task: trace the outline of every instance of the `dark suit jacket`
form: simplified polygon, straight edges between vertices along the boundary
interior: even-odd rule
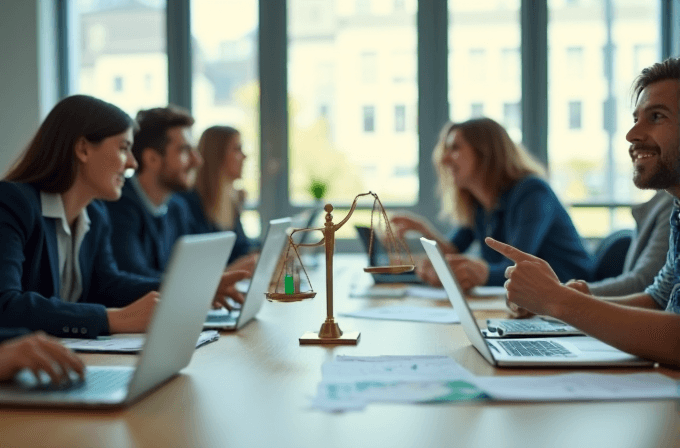
[[[191,233],[190,228],[190,217],[188,207],[185,201],[176,194],[172,195],[167,204],[168,210],[163,217],[155,217],[150,213],[130,182],[126,182],[123,188],[122,198],[118,201],[106,203],[112,225],[111,241],[114,257],[121,270],[155,278],[160,278],[169,260],[172,247],[178,238]]]
[[[60,286],[55,219],[43,217],[39,190],[30,184],[0,182],[0,327],[24,327],[30,330],[41,330],[60,337],[95,337],[109,332],[106,307],[122,307],[141,297],[149,291],[158,289],[159,285],[157,280],[120,272],[113,258],[110,242],[111,225],[104,205],[96,200],[86,207],[91,223],[80,248],[79,257],[82,280],[82,295],[77,303],[64,302],[58,297]]]
[[[228,263],[232,262],[238,258],[250,252],[257,247],[246,235],[240,219],[240,214],[237,213],[234,220],[234,227],[231,229],[219,229],[206,215],[201,198],[195,190],[178,193],[187,203],[191,216],[191,233],[197,234],[218,232],[224,230],[231,230],[235,232],[236,236],[235,244],[229,258]]]

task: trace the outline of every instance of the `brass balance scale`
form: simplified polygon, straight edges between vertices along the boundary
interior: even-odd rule
[[[318,333],[312,332],[307,332],[299,339],[300,345],[315,344],[334,344],[357,345],[361,333],[357,331],[343,333],[334,318],[333,309],[333,261],[335,241],[335,233],[349,220],[356,208],[358,200],[364,196],[372,196],[374,200],[371,216],[371,234],[369,246],[369,257],[373,247],[374,229],[373,222],[375,213],[379,212],[379,220],[385,223],[385,245],[389,255],[390,265],[386,266],[374,266],[363,268],[366,273],[377,273],[396,274],[414,271],[415,264],[409,250],[405,243],[395,238],[384,208],[377,194],[370,191],[356,196],[348,213],[343,220],[336,224],[333,223],[332,204],[326,204],[324,208],[326,213],[324,227],[317,228],[294,229],[289,235],[289,240],[284,261],[282,265],[273,291],[265,293],[267,300],[278,302],[295,302],[313,298],[317,295],[313,289],[299,253],[299,247],[325,247],[327,316]],[[305,292],[300,291],[293,278],[294,273],[292,267],[296,259],[303,270],[311,289]],[[299,232],[312,232],[317,231],[322,232],[323,238],[315,243],[294,243],[293,235]],[[403,263],[401,255],[402,251],[408,254],[410,263]],[[284,292],[279,292],[279,286],[285,270]]]

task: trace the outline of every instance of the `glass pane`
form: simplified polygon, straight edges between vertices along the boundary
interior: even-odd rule
[[[417,0],[369,0],[349,1],[309,0],[288,0],[288,78],[290,135],[289,166],[290,201],[295,205],[312,204],[313,198],[309,188],[315,179],[327,184],[327,200],[349,204],[357,194],[371,190],[376,192],[385,203],[404,205],[414,204],[418,197],[418,141],[416,125],[417,107],[417,45],[416,24]]]
[[[549,0],[548,50],[549,54],[549,154],[551,182],[557,194],[565,203],[636,203],[648,199],[654,192],[637,190],[632,181],[632,168],[625,136],[632,125],[630,87],[642,68],[656,62],[659,57],[659,2],[643,0],[583,0],[579,1]],[[589,236],[604,236],[618,227],[626,209],[612,213],[601,209],[606,219],[598,217],[587,218],[589,211],[574,211],[574,218],[580,231]]]
[[[257,63],[258,0],[191,0],[191,31],[193,46],[193,79],[192,92],[193,114],[195,118],[194,134],[197,140],[203,131],[212,125],[228,125],[239,130],[242,138],[243,150],[247,157],[243,170],[243,176],[238,186],[247,192],[247,206],[252,207],[259,202],[260,162],[259,144],[259,83]],[[259,230],[246,228],[249,234],[259,235]]]
[[[522,138],[521,123],[521,77],[520,0],[479,0],[474,2],[462,1],[449,1],[449,46],[449,88],[450,120],[455,121],[462,121],[483,116],[491,118],[504,125],[513,139],[519,142]]]
[[[168,101],[168,81],[166,43],[166,0],[148,0],[133,2],[94,0],[75,0],[70,4],[74,9],[73,29],[76,34],[77,49],[71,49],[69,56],[72,60],[70,66],[76,67],[77,73],[72,75],[72,93],[88,94],[110,102],[120,107],[134,117],[140,109],[166,105]]]

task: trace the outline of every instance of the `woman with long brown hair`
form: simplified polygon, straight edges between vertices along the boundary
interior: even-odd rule
[[[460,123],[448,123],[443,128],[432,158],[437,171],[441,201],[441,215],[459,226],[450,238],[443,237],[424,217],[404,214],[392,216],[392,222],[401,236],[408,230],[417,231],[426,237],[437,241],[448,255],[450,265],[464,289],[480,285],[501,285],[505,282],[504,271],[512,263],[482,243],[480,259],[462,255],[474,241],[482,242],[488,236],[520,248],[524,251],[548,260],[562,282],[575,278],[589,279],[592,262],[568,214],[548,184],[542,179],[543,169],[526,151],[512,141],[507,132],[500,124],[488,118],[479,118]],[[439,282],[433,272],[425,266],[419,270],[422,277],[432,283]]]
[[[225,126],[212,126],[204,131],[198,143],[198,149],[204,161],[197,174],[195,187],[193,191],[179,193],[189,204],[193,220],[193,233],[204,233],[231,230],[236,233],[237,239],[228,262],[231,268],[245,269],[252,272],[257,256],[251,253],[256,246],[245,234],[240,218],[240,213],[245,197],[243,190],[237,190],[234,186],[234,182],[242,177],[243,167],[246,156],[243,152],[240,132],[233,127]]]

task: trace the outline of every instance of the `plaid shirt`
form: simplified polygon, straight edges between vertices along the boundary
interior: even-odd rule
[[[676,198],[670,220],[670,232],[669,249],[667,254],[666,261],[664,265],[655,278],[653,284],[645,289],[645,293],[649,294],[661,308],[680,315],[680,202]]]

